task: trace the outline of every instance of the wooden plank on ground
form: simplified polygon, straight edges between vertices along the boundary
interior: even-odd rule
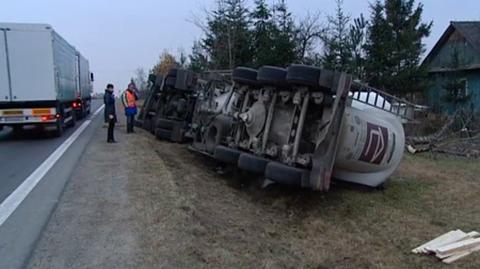
[[[460,230],[455,230],[444,234],[420,246],[413,250],[411,251],[414,253],[426,253],[428,252],[427,248],[431,249],[431,248],[435,249],[436,247],[460,240],[466,236],[467,234]]]
[[[469,239],[458,242],[457,242],[439,247],[435,250],[436,253],[442,256],[455,253],[472,249],[478,246],[480,246],[480,238],[475,238],[477,239]]]
[[[470,239],[474,239],[480,235],[478,232],[474,231],[468,233],[464,236],[460,237],[455,240],[453,240],[450,242],[444,242],[444,243],[440,245],[441,244],[432,247],[430,246],[425,249],[429,252],[435,252],[437,257],[441,259],[443,259],[452,255],[454,254],[450,253],[452,254],[440,254],[436,252],[437,249],[444,246],[458,242],[459,242]]]
[[[478,246],[468,251],[465,251],[455,255],[449,257],[443,260],[444,263],[449,264],[450,264],[473,253],[473,252],[480,251],[480,246]]]

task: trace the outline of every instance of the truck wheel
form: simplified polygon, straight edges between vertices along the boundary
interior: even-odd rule
[[[72,118],[71,120],[68,124],[68,127],[74,127],[77,119],[77,113],[74,113],[73,110],[71,114]],[[78,118],[80,118],[79,116]]]
[[[170,141],[172,137],[172,131],[159,128],[156,128],[155,131],[155,137],[160,140],[166,140]]]
[[[241,153],[240,151],[223,146],[217,146],[215,149],[214,154],[214,158],[225,163],[230,164],[237,164]]]
[[[270,161],[268,159],[257,156],[251,154],[247,154],[243,153],[239,158],[238,163],[238,167],[241,169],[251,172],[255,173],[262,174],[265,172],[266,167]]]
[[[143,123],[143,129],[148,130],[146,131],[150,131],[152,128],[152,119],[148,117],[146,117]]]
[[[250,86],[257,86],[258,84],[257,77],[258,73],[257,70],[251,68],[243,67],[238,67],[233,70],[232,76],[232,80],[237,83]]]
[[[178,72],[178,69],[176,68],[172,68],[168,71],[167,76],[172,77],[176,77]]]
[[[163,119],[161,119],[161,118],[157,120],[155,127],[158,128],[169,130],[173,130],[175,123],[175,122],[171,120]]]
[[[287,72],[286,69],[278,67],[270,66],[263,66],[258,70],[258,74],[257,78],[259,83],[263,85],[273,86],[275,87],[282,88],[286,88],[288,85],[286,79]]]
[[[302,169],[297,168],[285,165],[281,163],[275,162],[271,162],[266,166],[265,175],[266,178],[281,184],[292,186],[301,187],[303,186],[302,182],[306,181],[309,177],[308,170]]]
[[[2,126],[0,126],[0,132],[3,131],[4,127]]]
[[[287,75],[286,79],[289,84],[305,86],[311,87],[317,89],[320,87],[319,82],[320,75],[321,73],[321,69],[316,67],[303,65],[293,65],[287,68]]]
[[[57,120],[56,126],[56,130],[55,128],[54,135],[57,137],[61,137],[63,133],[64,130],[63,125],[61,120],[59,120],[58,122]]]
[[[22,130],[23,130],[23,126],[19,125],[14,125],[13,127],[12,125],[13,133],[14,135],[18,135],[21,134]]]
[[[176,78],[174,77],[168,77],[165,82],[165,85],[170,87],[175,88],[176,82]]]

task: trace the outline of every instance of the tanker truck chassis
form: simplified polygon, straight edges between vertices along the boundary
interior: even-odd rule
[[[240,67],[232,71],[232,84],[224,86],[220,92],[216,86],[205,89],[207,98],[200,98],[196,105],[192,126],[195,126],[193,149],[209,155],[220,161],[254,173],[263,174],[266,179],[277,183],[323,191],[329,191],[332,178],[374,187],[382,185],[398,166],[402,158],[405,139],[401,120],[408,120],[409,112],[414,105],[352,80],[350,75],[303,65],[293,65],[285,69],[277,67],[265,66],[258,70]]]
[[[191,136],[190,133],[193,109],[196,101],[196,74],[187,70],[179,69],[171,69],[165,77],[152,75],[148,78],[152,85],[151,90],[145,101],[145,105],[140,112],[138,125],[142,125],[145,129],[150,131],[159,139],[182,143]]]

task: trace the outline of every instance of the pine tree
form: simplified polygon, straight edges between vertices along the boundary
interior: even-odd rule
[[[420,65],[421,56],[425,51],[422,39],[429,36],[432,24],[431,22],[427,24],[421,22],[421,16],[423,12],[423,6],[420,2],[415,8],[415,0],[386,0],[383,4],[378,0],[372,6],[372,16],[369,28],[369,40],[366,47],[367,55],[367,71],[370,75],[369,82],[374,85],[385,89],[395,94],[405,95],[410,92],[421,91],[424,84],[420,82],[426,71]]]
[[[193,46],[192,48],[192,52],[189,56],[190,63],[189,64],[188,68],[193,71],[196,72],[202,72],[207,70],[208,68],[208,57],[200,41],[195,41]]]
[[[294,23],[291,12],[288,9],[287,5],[286,0],[280,0],[274,7],[275,12],[274,17],[276,27],[272,29],[272,33],[275,46],[273,53],[276,55],[275,60],[276,65],[285,66],[298,61],[297,56],[298,55],[296,42],[297,30]]]
[[[324,35],[324,45],[323,66],[328,69],[344,71],[348,71],[352,58],[351,51],[349,45],[349,38],[350,17],[344,13],[343,6],[343,0],[336,0],[337,7],[335,16],[329,16],[328,19],[329,27],[326,35]]]
[[[366,63],[365,54],[365,48],[364,50],[367,35],[366,31],[368,22],[367,22],[364,17],[362,13],[359,18],[354,19],[354,23],[350,26],[348,38],[348,49],[350,54],[351,60],[348,67],[348,72],[352,74],[357,78],[363,80],[365,77],[365,61]]]
[[[211,58],[212,64],[215,69],[230,69],[239,65],[247,65],[251,64],[253,55],[250,44],[252,39],[250,31],[249,12],[245,5],[245,0],[218,0],[217,5],[217,9],[213,11],[211,15],[207,20],[206,36],[203,42],[208,54]]]
[[[211,59],[212,67],[215,69],[224,69],[229,67],[230,63],[230,54],[229,56],[230,48],[229,35],[227,34],[229,30],[229,25],[227,21],[227,17],[225,4],[225,0],[218,0],[217,3],[217,8],[211,13],[207,19],[207,25],[205,31],[205,37],[202,41],[203,45]]]
[[[273,38],[273,33],[275,30],[275,26],[272,19],[272,12],[265,0],[255,0],[255,7],[254,11],[250,14],[252,22],[254,27],[252,33],[253,41],[252,43],[254,56],[253,57],[253,65],[258,67],[264,65],[272,65],[276,63],[275,59],[276,55],[271,52],[274,50],[275,46]]]

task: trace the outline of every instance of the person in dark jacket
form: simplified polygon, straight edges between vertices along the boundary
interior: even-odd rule
[[[104,94],[105,112],[105,113],[108,118],[108,130],[107,143],[116,143],[115,139],[114,138],[114,130],[116,119],[115,98],[113,93],[114,89],[114,88],[113,84],[108,84]]]

